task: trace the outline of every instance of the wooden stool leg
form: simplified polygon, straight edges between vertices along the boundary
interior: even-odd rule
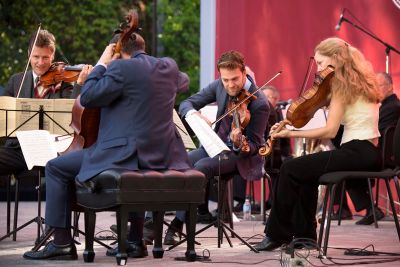
[[[196,205],[193,204],[191,205],[187,215],[186,229],[187,235],[187,250],[185,254],[187,261],[195,261],[196,259],[195,244],[195,235],[196,221],[197,213],[196,215],[197,210]]]
[[[164,250],[162,246],[162,238],[163,224],[164,212],[157,211],[153,211],[154,231],[154,246],[152,251],[154,259],[155,258],[163,258]]]
[[[85,241],[85,250],[83,254],[84,261],[87,262],[92,262],[94,261],[95,253],[93,247],[94,234],[95,230],[96,214],[93,210],[86,209],[84,213],[85,225],[85,230],[86,234]]]
[[[127,245],[126,239],[127,233],[128,211],[122,204],[118,209],[117,212],[117,224],[118,246],[118,252],[116,256],[116,260],[118,265],[126,265],[127,263],[127,253],[126,251]]]

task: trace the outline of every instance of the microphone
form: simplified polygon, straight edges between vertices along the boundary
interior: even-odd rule
[[[275,104],[281,108],[284,108],[288,105],[292,103],[294,101],[291,99],[289,99],[285,101],[280,101],[276,103],[278,104]]]
[[[342,22],[343,22],[344,18],[345,8],[344,9],[343,8],[337,24],[335,27],[335,30],[338,31],[340,30]]]

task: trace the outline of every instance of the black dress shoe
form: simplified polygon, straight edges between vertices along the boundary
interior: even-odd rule
[[[183,228],[183,222],[176,218],[174,218],[169,226],[165,236],[163,244],[166,245],[174,245],[179,242],[180,238],[181,240],[181,235]],[[178,239],[179,237],[179,241]]]
[[[208,213],[202,214],[198,213],[197,216],[197,223],[202,224],[209,224],[215,222],[217,218],[213,216],[212,215],[209,211]]]
[[[351,220],[353,219],[352,214],[350,211],[351,210],[346,209],[342,209],[341,218],[341,220]],[[336,212],[331,215],[331,220],[338,220],[339,218],[339,211]]]
[[[36,251],[28,251],[23,254],[24,259],[37,260],[75,260],[78,258],[76,248],[74,244],[64,245],[65,246],[56,245],[52,242],[49,242],[42,250]]]
[[[126,251],[128,255],[128,257],[133,258],[142,258],[148,256],[148,253],[147,248],[143,243],[139,245],[131,242],[130,241],[127,245]],[[117,246],[116,248],[110,249],[107,250],[106,255],[109,256],[115,257],[119,251]]]
[[[243,202],[239,202],[238,204],[233,207],[233,212],[238,213],[243,212],[243,204],[244,204]]]
[[[281,247],[282,243],[275,241],[268,237],[265,237],[261,242],[253,247],[259,251],[271,251],[277,248]]]
[[[373,223],[374,223],[374,219],[372,210],[370,208],[367,213],[363,218],[356,222],[357,225],[369,225]],[[385,216],[381,209],[377,207],[375,207],[376,217],[377,221],[380,220],[385,217]]]
[[[154,240],[154,223],[152,219],[146,219],[144,223],[143,232],[143,240],[145,245],[152,245]]]

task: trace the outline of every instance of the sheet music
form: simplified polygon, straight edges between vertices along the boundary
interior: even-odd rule
[[[173,111],[173,120],[182,138],[184,145],[186,149],[196,149],[196,147],[194,143],[186,129],[179,116],[175,109]]]
[[[203,119],[196,115],[191,115],[185,118],[192,130],[193,130],[209,156],[214,157],[224,151],[231,151],[226,145],[212,129]]]
[[[35,166],[45,166],[48,161],[56,157],[57,157],[57,152],[55,147],[54,142],[49,132],[45,130],[32,130],[28,131],[17,131],[16,135],[20,144],[22,152],[26,162],[28,169],[31,170]]]

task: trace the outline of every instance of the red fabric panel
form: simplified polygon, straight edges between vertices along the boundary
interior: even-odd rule
[[[225,51],[234,49],[243,53],[247,64],[252,68],[256,75],[257,84],[262,85],[277,72],[282,70],[283,74],[272,83],[280,90],[282,100],[298,97],[306,71],[309,58],[313,56],[315,46],[322,40],[328,37],[335,36],[342,38],[361,50],[368,60],[372,62],[376,71],[385,71],[385,47],[375,40],[346,22],[343,22],[340,31],[334,30],[342,10],[345,7],[382,40],[400,50],[400,10],[389,0],[385,1],[367,0],[348,0],[326,1],[312,0],[302,1],[280,0],[218,0],[216,10],[216,59]],[[400,56],[392,51],[391,56],[392,73],[397,94],[400,95]],[[346,11],[345,18],[361,26],[361,24]],[[312,84],[313,74],[306,87],[307,90]],[[314,65],[314,73],[316,69]]]

